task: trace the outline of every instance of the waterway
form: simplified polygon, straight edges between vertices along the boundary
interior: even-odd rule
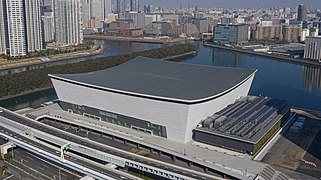
[[[249,93],[250,95],[274,97],[287,100],[294,103],[296,107],[312,109],[317,110],[321,110],[321,68],[306,66],[285,62],[278,61],[275,59],[266,58],[252,55],[214,48],[204,47],[198,42],[192,42],[200,48],[197,55],[193,57],[189,57],[181,59],[184,63],[188,63],[228,67],[247,68],[258,69],[258,70]],[[6,100],[0,102],[0,106],[3,106],[12,110],[20,109],[29,106],[34,107],[39,107],[41,103],[49,100],[53,100],[57,98],[54,90],[48,90]],[[106,50],[104,53],[95,57],[101,57],[121,54],[161,47],[162,46],[167,46],[163,44],[151,44],[127,42],[99,40],[94,42],[105,45]]]

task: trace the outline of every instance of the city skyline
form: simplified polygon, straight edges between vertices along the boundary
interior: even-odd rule
[[[186,8],[190,5],[191,7],[196,6],[200,7],[201,8],[260,8],[281,7],[297,7],[300,3],[306,4],[308,9],[313,8],[313,9],[320,8],[321,8],[321,3],[317,0],[284,0],[280,1],[274,0],[269,0],[265,1],[261,0],[198,0],[197,3],[193,0],[177,0],[173,1],[163,0],[141,0],[140,4],[151,4],[159,6],[166,8],[170,8],[172,7],[177,8],[181,5]]]

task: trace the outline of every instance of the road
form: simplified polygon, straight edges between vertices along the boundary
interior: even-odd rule
[[[25,166],[25,169],[31,169],[34,171],[39,172],[50,179],[63,179],[61,180],[68,179],[72,180],[75,179],[80,179],[78,178],[82,176],[77,175],[77,176],[61,167],[55,163],[48,160],[44,160],[43,158],[39,157],[38,156],[23,149],[19,148],[13,150],[13,159],[21,164]]]
[[[45,125],[35,121],[27,119],[9,111],[4,110],[0,115],[9,119],[14,120],[14,121],[25,125],[38,130],[52,135],[66,140],[72,143],[73,142],[81,145],[87,147],[103,152],[121,157],[127,159],[134,161],[154,167],[166,170],[174,173],[179,174],[193,178],[205,179],[209,179],[208,176],[200,176],[200,174],[199,173],[195,173],[188,169],[184,170],[181,169],[183,168],[176,168],[152,162],[149,161],[144,158],[138,158],[130,153],[124,153],[124,152],[102,146],[95,144],[89,142],[89,140],[84,140],[83,138],[77,137],[68,133],[56,130],[57,129],[50,128]],[[205,172],[204,175],[206,175]]]
[[[74,157],[70,155],[70,156],[65,154],[65,159],[69,161],[73,162],[79,165],[81,165],[89,169],[91,169],[111,177],[117,179],[129,179],[115,172],[117,170],[108,170],[105,168],[100,167],[86,161]],[[44,145],[37,142],[31,140],[12,131],[0,126],[0,132],[4,133],[19,140],[29,144],[39,149],[60,157],[60,152],[56,150]],[[28,152],[28,149],[24,149],[27,150]],[[26,162],[26,160],[23,161]]]

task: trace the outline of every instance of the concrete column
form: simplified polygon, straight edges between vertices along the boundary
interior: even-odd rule
[[[162,156],[162,152],[160,150],[158,153],[159,156]]]
[[[137,144],[137,148],[139,149],[140,148],[140,144]]]
[[[208,172],[208,168],[206,166],[204,169],[205,174],[206,173]]]
[[[190,166],[192,166],[192,162],[190,161],[188,161],[188,166],[192,167]]]
[[[150,151],[152,153],[155,151],[151,148]]]
[[[172,157],[172,161],[175,162],[176,160],[176,156],[173,155]]]

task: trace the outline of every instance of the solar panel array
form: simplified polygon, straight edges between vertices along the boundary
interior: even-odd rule
[[[203,128],[207,129],[213,132],[217,132],[217,133],[236,136],[251,140],[250,139],[261,130],[267,127],[280,113],[289,108],[287,101],[281,100],[275,98],[261,97],[248,96],[239,100],[235,103],[229,106],[217,113],[212,116],[208,117],[206,120],[202,121]]]

